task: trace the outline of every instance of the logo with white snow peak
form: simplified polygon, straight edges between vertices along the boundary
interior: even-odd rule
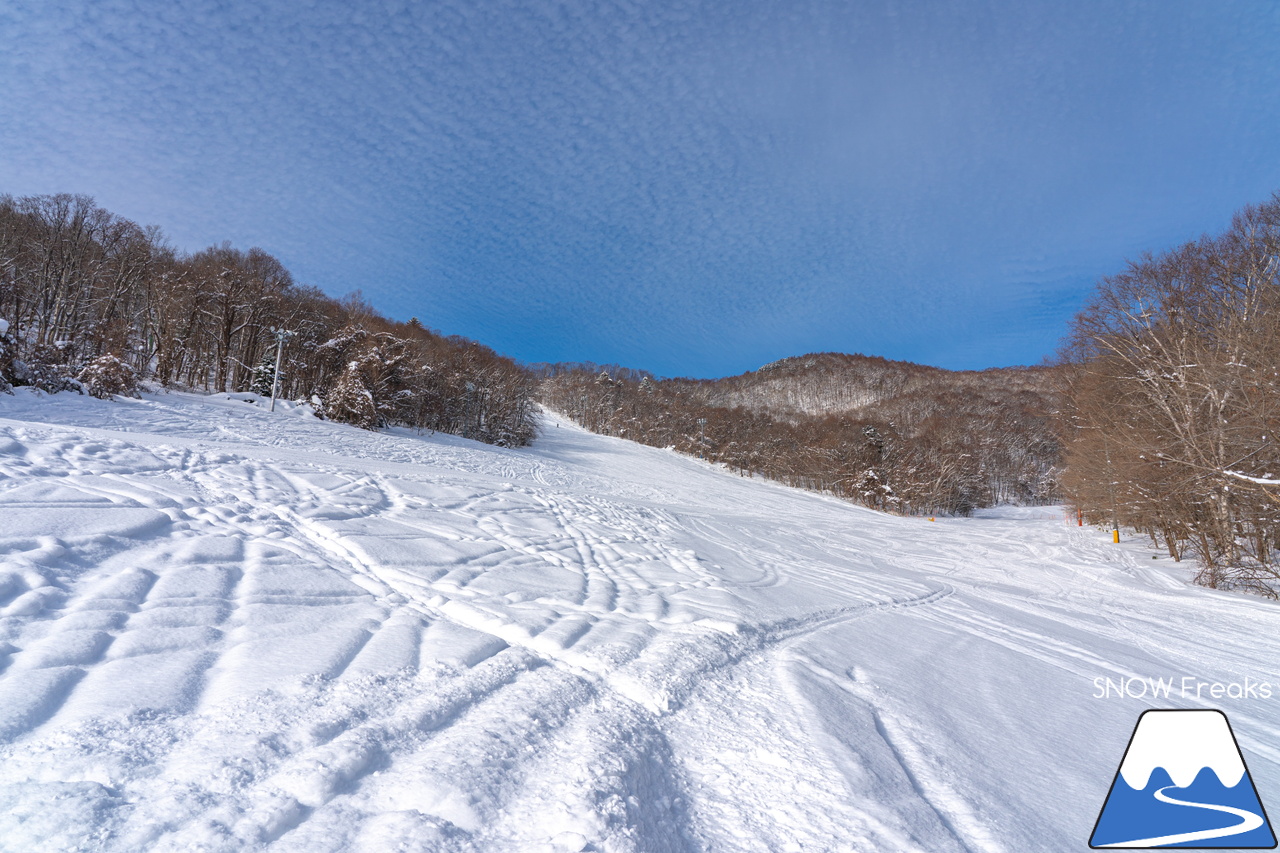
[[[1090,838],[1090,848],[1201,848],[1274,849],[1278,844],[1227,718],[1220,710],[1146,710],[1139,718]]]

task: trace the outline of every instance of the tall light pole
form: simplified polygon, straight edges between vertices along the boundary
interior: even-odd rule
[[[704,453],[705,447],[705,427],[707,422],[707,418],[698,418],[697,422],[700,428],[700,440],[699,445],[700,449],[699,456],[700,459],[705,459]]]
[[[274,328],[273,331],[275,335],[277,343],[277,354],[273,376],[270,408],[269,411],[274,412],[278,389],[280,371],[282,359],[282,350],[285,341],[295,333],[281,328]]]

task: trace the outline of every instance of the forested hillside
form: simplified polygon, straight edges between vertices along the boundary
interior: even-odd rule
[[[839,353],[817,353],[777,360],[754,371],[716,381],[682,380],[693,394],[713,405],[751,408],[786,417],[837,413],[878,412],[904,405],[891,419],[916,418],[934,409],[937,396],[953,391],[992,398],[1009,399],[1023,391],[1041,397],[1051,392],[1053,369],[1040,367],[995,369],[983,371],[953,371],[878,357]],[[918,404],[914,411],[910,405],[912,401]]]
[[[277,329],[284,335],[277,389],[283,397],[309,399],[323,417],[370,428],[394,423],[442,431],[497,444],[526,445],[535,433],[532,373],[474,341],[434,333],[415,320],[402,324],[383,317],[356,295],[340,301],[296,282],[280,261],[260,249],[239,250],[225,243],[188,255],[175,251],[156,228],[145,228],[103,209],[86,196],[58,195],[19,198],[0,196],[0,388],[25,384],[51,392],[76,389],[101,395],[130,392],[139,380],[205,391],[255,390],[268,395],[276,378]]]
[[[1062,366],[958,372],[858,355],[822,353],[783,359],[742,375],[713,380],[663,379],[625,367],[578,364],[521,366],[478,343],[383,317],[356,294],[340,300],[296,282],[281,262],[260,249],[241,250],[224,243],[188,255],[172,248],[157,228],[143,228],[80,195],[0,197],[0,390],[24,384],[49,392],[76,390],[100,396],[135,393],[140,382],[205,391],[252,391],[308,401],[322,417],[367,428],[400,423],[510,446],[527,445],[536,432],[534,397],[593,431],[700,456],[748,476],[761,476],[897,513],[962,514],[993,504],[1046,504],[1065,496],[1093,521],[1144,530],[1176,557],[1192,553],[1204,566],[1199,580],[1211,586],[1243,586],[1271,594],[1280,575],[1280,451],[1280,199],[1242,211],[1225,234],[1136,260],[1124,274],[1105,279],[1074,325]]]
[[[541,398],[547,405],[592,430],[697,455],[727,465],[745,475],[760,475],[792,485],[827,492],[876,508],[907,513],[969,513],[972,509],[1002,503],[1037,504],[1055,500],[1060,448],[1053,419],[1058,405],[1053,368],[1014,368],[976,372],[955,372],[857,355],[826,353],[784,359],[743,375],[716,380],[658,379],[640,372],[594,365],[544,365]]]
[[[1092,300],[1076,319],[1067,352],[1073,365],[1066,430],[1068,473],[1064,480],[1067,494],[1094,521],[1145,530],[1177,558],[1188,552],[1201,562],[1200,581],[1208,585],[1247,587],[1273,596],[1280,577],[1280,389],[1280,195],[1268,203],[1240,211],[1227,232],[1137,260],[1123,273],[1103,280]]]

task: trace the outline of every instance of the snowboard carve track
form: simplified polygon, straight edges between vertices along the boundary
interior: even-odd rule
[[[935,772],[910,735],[897,723],[895,715],[886,710],[886,697],[877,694],[873,687],[860,681],[855,675],[842,676],[827,669],[803,654],[793,653],[789,658],[793,664],[863,702],[874,722],[875,731],[914,790],[936,815],[965,853],[1003,853],[1006,849],[983,825],[982,821],[968,808],[952,786],[935,778]]]

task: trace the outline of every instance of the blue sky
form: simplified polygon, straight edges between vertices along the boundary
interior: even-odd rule
[[[0,193],[82,192],[140,223],[161,225],[177,247],[193,251],[223,239],[273,252],[303,281],[338,296],[356,289],[388,315],[475,338],[523,361],[589,360],[621,363],[666,375],[725,376],[809,350],[860,352],[960,369],[1036,362],[1049,354],[1098,277],[1122,269],[1125,259],[1224,228],[1234,210],[1280,189],[1280,9],[1273,2],[1031,2],[755,2],[445,0],[441,2],[6,0],[0,4]]]

